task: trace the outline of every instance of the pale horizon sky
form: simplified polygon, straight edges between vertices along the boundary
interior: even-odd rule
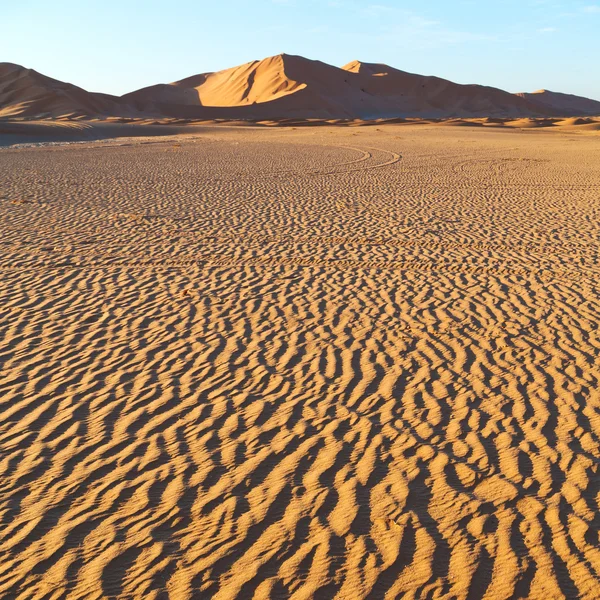
[[[105,0],[100,5],[72,0],[22,0],[18,3],[0,0],[4,31],[0,40],[0,62],[13,62],[92,91],[119,95],[150,85],[174,81],[202,72],[219,70],[280,53],[297,54],[338,66],[354,60],[384,63],[406,71],[447,78],[458,83],[475,83],[498,87],[511,92],[532,91],[542,88],[600,99],[600,78],[597,71],[600,54],[600,1],[508,0],[403,1],[305,0],[223,0],[216,2],[177,0],[170,2]]]

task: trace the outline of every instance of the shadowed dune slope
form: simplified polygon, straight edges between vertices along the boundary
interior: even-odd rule
[[[41,74],[34,70],[10,63],[0,63],[0,117],[68,117],[72,118],[88,116],[124,114],[131,112],[121,102],[117,97],[99,93],[92,93],[74,85],[51,78]]]
[[[409,73],[381,64],[364,63],[353,61],[342,68],[361,77],[361,88],[369,95],[380,99],[398,112],[398,116],[434,117],[483,117],[528,115],[533,116],[544,116],[545,110],[533,102],[514,102],[514,95],[496,88],[478,85],[462,85],[440,78]]]
[[[541,90],[531,93],[519,93],[518,96],[536,103],[541,104],[548,108],[551,112],[565,116],[600,116],[600,102],[595,100],[570,94],[548,91],[550,90]]]

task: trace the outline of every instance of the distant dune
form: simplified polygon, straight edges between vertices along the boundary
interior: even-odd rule
[[[600,116],[600,102],[591,99],[569,94],[554,92],[547,90],[541,90],[531,93],[519,93],[518,96],[538,104],[542,104],[548,108],[551,112],[565,116]]]
[[[121,100],[117,97],[99,93],[92,93],[74,85],[50,78],[35,71],[12,63],[0,63],[0,117],[57,117],[74,118],[87,116],[125,114],[129,112]]]
[[[31,69],[8,63],[0,63],[0,118],[31,118],[138,117],[192,119],[263,120],[300,119],[355,119],[368,120],[398,118],[446,119],[566,117],[600,115],[600,102],[566,94],[544,91],[531,94],[512,94],[500,89],[478,85],[462,85],[436,77],[413,74],[384,65],[354,61],[340,68],[298,56],[282,54],[221,71],[198,74],[173,83],[150,86],[118,97],[90,92],[76,86],[47,77]]]

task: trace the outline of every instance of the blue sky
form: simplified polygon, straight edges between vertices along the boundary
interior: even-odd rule
[[[201,0],[145,1],[107,0],[92,3],[85,0],[0,0],[0,12],[3,22],[0,40],[0,60],[17,63],[94,91],[121,94],[151,84],[174,81],[201,72],[217,70],[283,52],[317,59],[340,66],[354,59],[370,62],[382,62],[407,71],[444,77],[460,83],[477,83],[496,86],[514,92],[546,88],[600,99],[600,0],[445,0],[417,1],[407,0],[364,2],[349,0]]]

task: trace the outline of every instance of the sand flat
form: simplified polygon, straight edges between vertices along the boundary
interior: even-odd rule
[[[213,128],[167,139],[0,150],[0,596],[8,598],[427,598],[597,598],[599,586],[600,418],[600,137],[594,132],[388,125],[364,128]]]

